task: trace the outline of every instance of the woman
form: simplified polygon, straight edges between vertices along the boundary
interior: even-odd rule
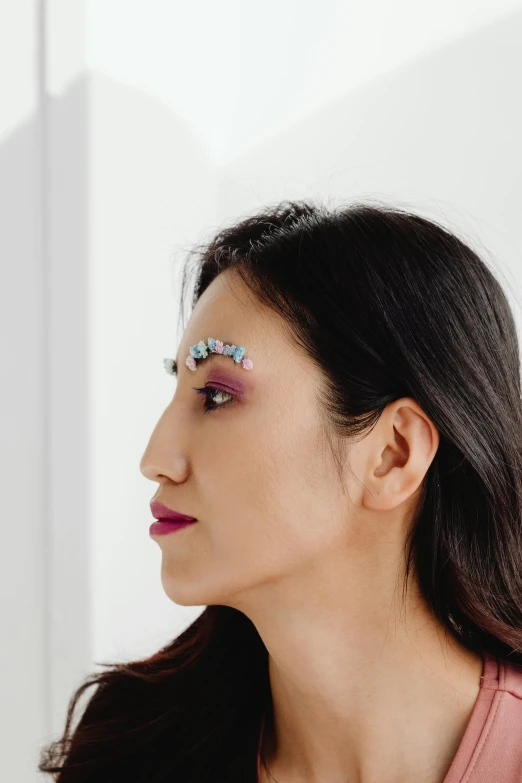
[[[151,535],[162,551],[161,581],[167,595],[178,605],[207,607],[183,633],[149,659],[113,665],[85,681],[71,700],[63,739],[43,750],[40,771],[59,772],[58,783],[89,781],[275,783],[421,783],[521,783],[522,775],[522,420],[519,353],[515,323],[502,288],[488,268],[464,242],[434,222],[391,206],[358,203],[335,209],[304,202],[282,202],[221,231],[184,269],[181,313],[191,270],[196,272],[192,311],[175,359],[165,360],[167,371],[178,374],[175,394],[153,431],[139,467],[158,487],[151,506],[157,517],[174,510],[197,520],[176,530],[161,521],[152,526]],[[72,713],[83,690],[97,684],[74,732],[70,731]]]

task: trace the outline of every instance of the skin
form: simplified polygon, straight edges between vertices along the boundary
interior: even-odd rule
[[[479,692],[483,659],[460,645],[429,611],[413,579],[410,583],[405,606],[402,602],[402,553],[405,536],[420,494],[422,481],[438,449],[439,431],[413,398],[401,398],[388,405],[372,432],[346,448],[341,483],[325,434],[325,423],[316,395],[325,382],[316,365],[289,341],[282,318],[258,304],[232,271],[220,274],[200,298],[187,325],[178,352],[178,379],[173,397],[155,427],[139,466],[144,476],[160,485],[154,497],[169,507],[197,518],[199,523],[172,534],[154,537],[162,552],[161,579],[165,591],[174,603],[187,606],[228,605],[245,613],[255,625],[269,653],[269,673],[274,709],[265,734],[264,753],[272,778],[262,769],[260,783],[381,783],[442,783],[459,745]],[[246,348],[245,356],[254,362],[250,372],[226,356],[198,360],[195,373],[184,365],[190,346],[210,336]],[[192,390],[217,381],[243,385],[243,396],[218,410],[203,413],[204,398]]]

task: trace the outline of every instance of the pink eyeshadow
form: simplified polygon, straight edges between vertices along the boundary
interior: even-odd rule
[[[211,368],[205,382],[209,384],[218,383],[225,387],[225,389],[241,398],[245,393],[245,386],[241,383],[239,379],[223,370],[216,368]]]

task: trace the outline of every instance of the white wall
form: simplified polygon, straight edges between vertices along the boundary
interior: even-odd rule
[[[47,607],[48,617],[47,666],[48,718],[44,740],[63,727],[66,707],[73,691],[91,670],[91,603],[90,558],[91,481],[89,459],[91,424],[91,405],[88,386],[90,374],[89,275],[89,216],[87,210],[89,168],[88,109],[88,81],[85,68],[84,33],[85,24],[83,3],[78,0],[48,0],[43,5],[42,44],[45,60],[43,107],[45,134],[43,145],[45,179],[43,199],[46,238],[44,283],[42,293],[46,309],[47,374],[46,489],[48,494],[47,547]],[[63,84],[68,84],[67,92],[62,92]]]
[[[36,779],[40,748],[64,721],[66,703],[78,681],[91,670],[89,559],[88,401],[86,391],[88,332],[84,278],[87,270],[86,199],[85,71],[82,66],[83,28],[82,3],[59,0],[5,2],[0,3],[0,86],[0,175],[2,284],[0,288],[0,332],[2,363],[2,481],[3,517],[0,574],[2,641],[0,648],[0,709],[1,780],[23,783]],[[83,75],[64,100],[51,98],[53,84]]]
[[[1,778],[17,783],[34,779],[34,758],[29,757],[36,737],[44,728],[48,719],[47,638],[48,619],[46,595],[47,503],[45,485],[46,336],[44,311],[41,293],[44,259],[42,247],[42,208],[38,109],[40,102],[37,66],[39,57],[38,14],[33,2],[21,0],[15,4],[0,3],[0,30],[10,30],[0,46],[0,201],[1,219],[0,243],[1,267],[0,298],[0,369],[2,454],[1,459],[2,532],[0,550],[0,618],[2,635],[0,647],[0,720]]]
[[[302,119],[236,157],[223,167],[220,178],[219,204],[223,217],[283,198],[317,197],[337,203],[355,196],[381,199],[399,203],[449,225],[492,263],[511,293],[520,295],[522,280],[522,235],[519,227],[522,204],[522,104],[516,99],[522,68],[522,7],[516,12],[394,69],[374,80],[315,110]],[[520,317],[520,297],[514,311]]]
[[[439,52],[446,44],[466,40],[473,33],[522,8],[521,0],[441,0],[429,3],[416,0],[321,0],[264,0],[262,5],[244,0],[201,0],[197,3],[182,3],[166,0],[89,0],[87,18],[89,40],[87,57],[90,68],[162,101],[187,122],[201,138],[215,161],[223,164],[299,119],[303,119],[329,101],[342,98],[401,65],[408,65],[426,54]]]
[[[25,2],[0,5],[2,100],[0,104],[0,191],[3,210],[1,311],[4,534],[0,570],[3,643],[0,658],[2,776],[11,783],[26,783],[38,777],[35,768],[39,745],[62,731],[68,698],[96,663],[147,655],[181,631],[204,607],[176,607],[164,594],[160,580],[160,550],[149,537],[149,502],[157,487],[140,475],[139,462],[153,426],[173,394],[172,378],[163,371],[162,357],[174,355],[178,342],[178,273],[185,250],[227,221],[266,203],[285,198],[319,197],[334,204],[357,196],[389,199],[449,223],[491,260],[520,300],[522,245],[518,218],[522,205],[521,111],[517,99],[521,66],[522,0],[445,0],[429,6],[406,0],[361,3],[269,1],[262,8],[238,0],[189,6],[167,0],[110,0]]]

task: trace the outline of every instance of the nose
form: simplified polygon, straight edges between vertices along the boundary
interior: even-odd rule
[[[140,472],[149,480],[159,482],[165,477],[176,483],[180,483],[186,480],[189,472],[189,463],[187,455],[184,450],[184,446],[186,439],[179,428],[179,437],[176,436],[177,429],[174,425],[167,409],[159,419],[151,435],[139,464]]]
[[[186,480],[188,473],[188,463],[187,459],[181,456],[171,456],[165,459],[161,459],[157,457],[154,460],[148,446],[139,464],[140,471],[144,477],[152,481],[159,482],[166,477],[170,480],[176,483],[181,483]]]
[[[140,471],[144,477],[150,480],[156,480],[157,470],[153,468],[152,464],[148,455],[148,446],[140,461],[139,467]]]

